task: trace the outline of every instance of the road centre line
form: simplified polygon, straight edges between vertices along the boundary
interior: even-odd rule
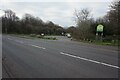
[[[13,40],[20,43],[23,44],[25,42],[18,40]],[[14,39],[9,38],[7,39],[12,40]]]
[[[79,59],[86,61],[88,61],[94,63],[101,64],[106,66],[115,68],[120,69],[120,67],[118,66],[113,65],[106,63],[97,61],[90,59],[85,58],[73,55],[61,52],[60,53],[60,54],[68,56]]]
[[[7,39],[11,40],[13,39],[9,38]]]
[[[90,62],[99,64],[104,65],[106,66],[115,68],[120,69],[120,67],[118,66],[113,65],[106,63],[94,60],[86,58],[85,58],[78,56],[73,55],[61,52],[60,53],[60,54],[68,56],[79,59],[86,61],[89,61]],[[46,48],[34,45],[29,45],[37,48],[45,49],[46,49]],[[19,40],[15,40],[15,41],[23,44],[25,42],[23,42]],[[9,40],[13,40],[14,39],[8,38]]]
[[[15,41],[23,44],[24,42],[19,40],[15,40]]]
[[[46,49],[46,48],[34,45],[30,45],[37,48]]]
[[[33,46],[33,47],[40,48],[40,49],[47,49],[43,47],[37,46],[36,45],[30,45],[30,46]],[[23,44],[24,42],[19,40],[14,40],[15,41],[17,42]],[[13,40],[14,39],[8,38],[9,40]],[[28,44],[29,45],[29,44]]]

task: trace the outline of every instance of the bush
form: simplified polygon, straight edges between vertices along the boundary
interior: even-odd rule
[[[42,38],[44,37],[40,35],[36,35],[37,38]]]
[[[31,37],[35,37],[37,35],[35,34],[30,34]]]
[[[111,42],[113,39],[113,37],[111,36],[107,36],[103,38],[103,42]]]
[[[53,40],[57,40],[54,36]]]

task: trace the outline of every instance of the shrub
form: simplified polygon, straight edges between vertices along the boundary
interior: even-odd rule
[[[31,37],[35,37],[37,35],[35,34],[30,34]]]
[[[36,35],[37,38],[42,38],[42,36],[40,35]]]

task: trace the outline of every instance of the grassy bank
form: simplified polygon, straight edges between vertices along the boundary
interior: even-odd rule
[[[75,41],[87,43],[92,44],[98,45],[111,46],[120,46],[120,40],[116,40],[106,41],[102,41],[90,40],[92,41],[88,40],[80,40],[72,39]],[[32,34],[26,35],[28,34],[8,34],[10,35],[23,38],[32,39],[39,39],[52,40],[57,40],[57,38],[50,35],[48,36],[44,36]]]
[[[76,40],[78,41],[86,43],[99,45],[110,46],[120,46],[120,40],[112,41],[94,41],[96,40],[92,41],[88,41],[82,40]]]
[[[55,37],[50,37],[52,36],[47,37],[49,36],[44,36],[32,34],[28,35],[29,34],[8,34],[10,35],[23,38],[32,39],[40,39],[53,40],[57,40],[57,38]]]

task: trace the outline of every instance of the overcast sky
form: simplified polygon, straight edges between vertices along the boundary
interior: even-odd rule
[[[48,21],[48,20],[60,25],[63,27],[68,27],[73,25],[73,26],[75,25],[74,18],[74,13],[75,9],[78,10],[80,10],[84,8],[88,8],[91,12],[91,13],[94,18],[98,18],[104,16],[109,9],[109,7],[110,3],[114,0],[40,0],[42,1],[38,0],[29,0],[31,1],[27,0],[0,0],[1,1],[0,4],[0,9],[4,10],[6,9],[10,9],[15,12],[18,17],[22,18],[22,16],[26,13],[28,13],[40,18],[44,21]],[[3,11],[0,11],[0,16],[3,15]]]

